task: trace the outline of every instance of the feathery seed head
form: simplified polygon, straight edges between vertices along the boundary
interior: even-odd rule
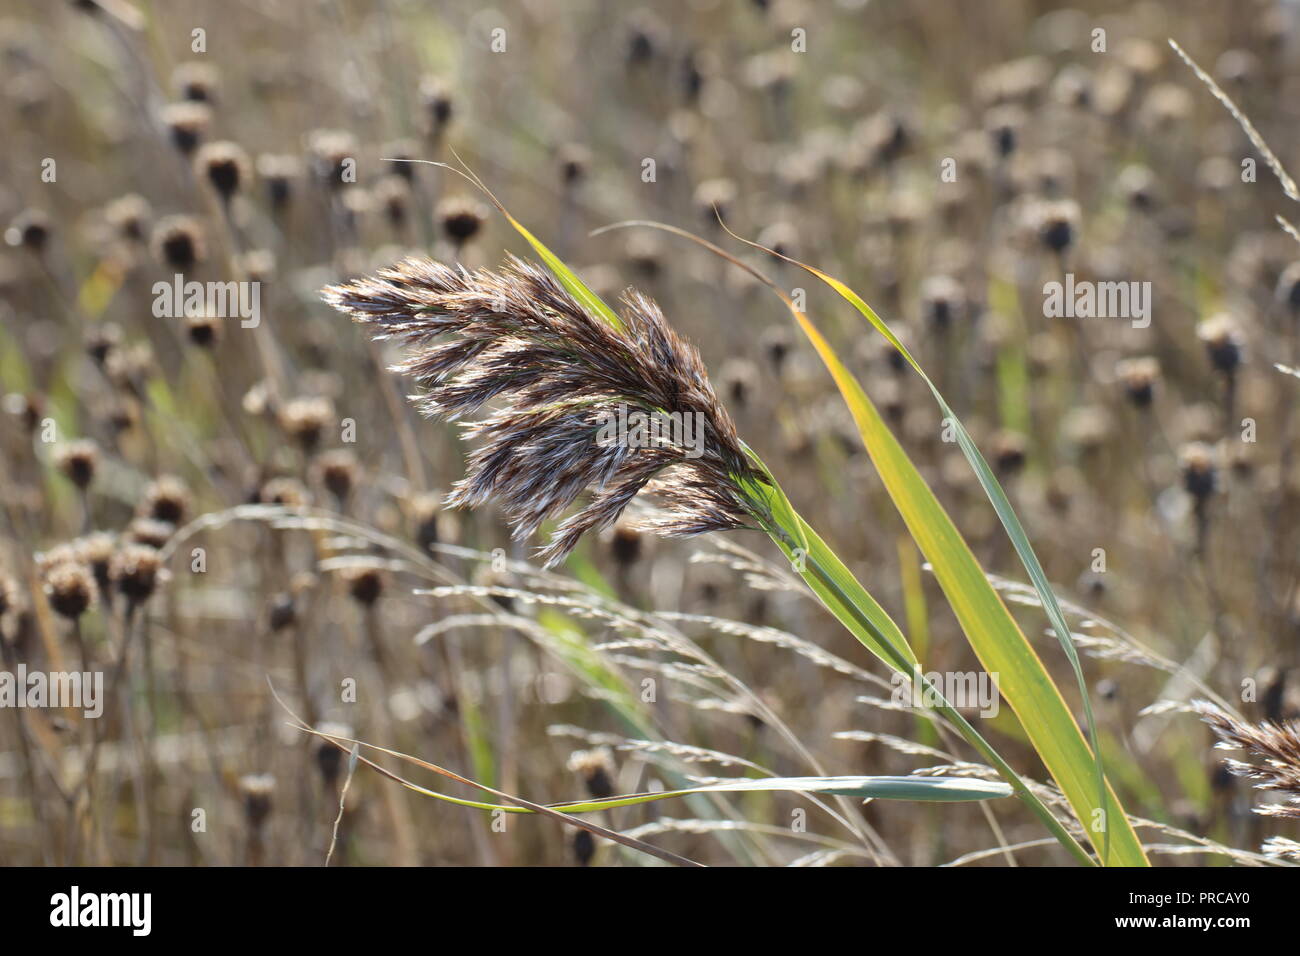
[[[427,416],[458,419],[493,401],[497,411],[465,428],[480,444],[469,456],[468,472],[449,496],[448,505],[475,507],[494,499],[502,505],[517,539],[527,538],[590,490],[591,502],[560,524],[542,556],[550,566],[567,556],[584,533],[609,527],[643,489],[655,494],[664,510],[633,522],[640,530],[679,536],[751,526],[756,507],[743,485],[760,479],[708,379],[698,352],[672,332],[655,302],[632,290],[624,295],[621,329],[588,311],[539,267],[514,259],[501,272],[466,270],[427,260],[407,259],[373,277],[323,290],[326,301],[370,328],[375,338],[402,340],[407,356],[393,370],[413,377],[425,390],[415,401]],[[651,429],[653,440],[632,440],[637,423],[662,422],[666,413],[675,422],[694,424],[697,442],[682,441],[689,428]]]

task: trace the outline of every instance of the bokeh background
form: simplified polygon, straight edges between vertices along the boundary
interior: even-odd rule
[[[409,792],[361,766],[338,813],[347,755],[286,726],[287,710],[542,803],[745,773],[901,773],[971,760],[912,713],[891,708],[883,671],[792,581],[763,537],[654,541],[620,528],[588,542],[554,577],[539,574],[493,512],[446,513],[438,502],[464,468],[456,427],[418,420],[386,366],[395,358],[321,303],[319,289],[416,253],[488,268],[525,245],[473,187],[449,170],[392,159],[463,160],[543,240],[608,298],[635,284],[698,346],[743,438],[771,465],[792,499],[924,650],[927,668],[966,672],[978,666],[873,471],[830,379],[770,292],[693,244],[643,227],[589,234],[623,219],[653,219],[698,232],[807,295],[807,307],[848,359],[988,569],[1022,581],[1018,561],[923,384],[846,305],[793,268],[729,240],[717,223],[823,268],[857,288],[913,348],[995,466],[1080,634],[1104,748],[1117,789],[1165,865],[1240,862],[1289,823],[1250,815],[1251,793],[1223,771],[1206,728],[1178,706],[1215,693],[1253,719],[1295,713],[1286,674],[1297,664],[1295,381],[1273,364],[1299,365],[1300,247],[1274,221],[1292,205],[1238,125],[1165,43],[1172,36],[1224,86],[1286,164],[1296,157],[1300,10],[1295,3],[791,2],[413,2],[6,0],[0,5],[0,225],[0,480],[4,666],[101,670],[111,691],[97,722],[70,711],[0,710],[0,863],[320,864],[336,835],[332,864],[645,864],[648,859],[537,818],[495,818]],[[1067,863],[1019,806],[850,805],[757,794],[616,810],[599,820],[706,863],[845,865]],[[1079,279],[1151,282],[1153,321],[1047,319],[1042,285],[1070,271]],[[259,280],[261,326],[204,314],[156,317],[153,284],[179,272],[196,281]],[[1074,707],[1074,678],[1039,609],[1016,612]],[[1045,776],[1007,714],[982,726],[1026,774]],[[668,629],[699,649],[699,658],[636,644],[637,626]],[[408,765],[401,772],[448,794],[480,795]]]

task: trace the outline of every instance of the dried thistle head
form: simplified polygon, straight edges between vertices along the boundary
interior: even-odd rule
[[[97,585],[91,569],[80,562],[65,560],[59,562],[45,572],[43,576],[43,588],[52,609],[61,616],[70,620],[77,620],[91,605],[97,597]]]
[[[751,526],[757,511],[748,483],[761,480],[713,390],[697,350],[675,335],[655,303],[633,290],[624,295],[621,328],[591,313],[540,267],[513,259],[502,271],[470,271],[427,260],[407,259],[371,277],[324,290],[325,300],[369,328],[376,339],[399,339],[408,346],[405,359],[392,370],[412,376],[425,390],[415,401],[427,416],[458,419],[493,401],[497,410],[465,431],[482,442],[469,456],[467,476],[454,487],[448,505],[475,507],[495,499],[504,509],[517,540],[533,535],[546,520],[560,516],[587,490],[593,495],[586,506],[560,523],[542,556],[549,566],[567,556],[584,533],[609,527],[644,488],[655,494],[663,510],[630,523],[641,530],[679,536]],[[692,427],[698,440],[682,440]]]
[[[91,439],[81,439],[60,447],[55,455],[55,464],[59,471],[79,488],[85,490],[94,479],[99,463],[99,446]]]
[[[173,475],[161,475],[149,484],[138,504],[137,512],[139,516],[178,526],[182,524],[190,508],[190,491],[184,481]]]
[[[1277,792],[1285,796],[1286,802],[1255,807],[1255,813],[1300,820],[1300,723],[1294,721],[1274,722],[1266,720],[1257,724],[1248,723],[1202,701],[1195,704],[1197,710],[1219,739],[1217,750],[1244,750],[1257,760],[1251,763],[1225,758],[1227,769],[1236,775],[1253,781],[1257,789]]]

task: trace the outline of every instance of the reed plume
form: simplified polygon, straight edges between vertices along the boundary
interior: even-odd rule
[[[1255,812],[1264,815],[1300,819],[1300,724],[1294,721],[1249,723],[1233,716],[1210,704],[1198,702],[1197,710],[1219,739],[1218,750],[1245,750],[1259,761],[1252,763],[1231,759],[1224,760],[1227,767],[1233,774],[1252,780],[1257,789],[1277,792],[1286,796],[1286,802],[1255,807]]]
[[[406,259],[372,277],[324,289],[324,300],[367,327],[375,339],[399,339],[406,347],[406,357],[391,370],[411,376],[424,391],[412,399],[425,416],[456,420],[492,402],[497,408],[485,418],[466,425],[466,435],[482,440],[468,458],[467,473],[446,499],[451,507],[476,507],[494,499],[503,507],[516,540],[534,536],[544,521],[559,516],[587,491],[591,500],[559,524],[540,555],[550,567],[570,553],[584,534],[609,527],[644,489],[659,507],[628,519],[638,529],[671,537],[754,526],[761,507],[746,486],[764,479],[745,451],[730,416],[717,399],[698,351],[672,331],[656,303],[632,289],[624,293],[621,328],[590,312],[540,267],[512,257],[501,271],[473,271],[428,260]],[[650,421],[666,413],[700,424],[702,443],[688,448],[672,429],[658,430],[644,443],[601,437],[609,423],[631,420],[637,411]]]

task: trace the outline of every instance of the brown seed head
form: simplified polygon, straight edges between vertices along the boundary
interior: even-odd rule
[[[394,369],[412,376],[425,390],[416,403],[426,415],[456,419],[494,401],[498,411],[466,430],[482,440],[469,457],[468,472],[447,499],[450,505],[475,507],[496,499],[504,508],[517,540],[532,536],[546,519],[558,516],[589,489],[594,497],[586,507],[562,522],[542,556],[551,565],[566,556],[584,533],[610,526],[643,488],[655,493],[665,510],[637,521],[637,528],[663,534],[686,535],[751,526],[753,504],[742,483],[758,479],[727,412],[718,401],[697,351],[674,334],[656,304],[633,290],[625,294],[620,328],[586,310],[546,272],[515,259],[502,272],[469,271],[426,260],[408,259],[370,278],[324,290],[325,300],[369,327],[376,338],[398,338],[408,343],[406,360]],[[688,418],[702,439],[688,447],[682,436]],[[679,428],[663,428],[663,413],[675,414]]]
[[[162,264],[183,273],[206,258],[206,247],[203,229],[199,221],[191,217],[178,215],[164,218],[155,227],[151,237],[151,246],[155,257]]]
[[[206,144],[199,149],[195,161],[196,173],[208,182],[221,198],[228,201],[248,183],[251,169],[247,154],[238,144],[228,141],[220,141]]]
[[[145,602],[155,590],[161,568],[161,563],[158,552],[155,548],[139,543],[127,543],[116,552],[110,566],[110,577],[114,580],[119,591],[131,604],[136,605]]]
[[[1116,375],[1130,401],[1138,408],[1148,408],[1152,403],[1156,386],[1160,378],[1160,366],[1155,358],[1146,356],[1120,360],[1116,366]]]
[[[486,209],[481,203],[460,197],[451,197],[439,203],[437,210],[437,217],[444,232],[457,246],[462,246],[476,236],[482,227],[487,215]]]
[[[108,204],[104,212],[105,219],[116,235],[132,243],[143,243],[147,235],[148,224],[152,214],[152,208],[146,199],[134,193],[122,196]]]
[[[190,505],[190,493],[186,484],[178,477],[171,475],[162,475],[149,484],[138,507],[138,514],[144,517],[178,526],[183,523],[188,513]]]
[[[1204,321],[1197,327],[1197,335],[1205,345],[1210,361],[1216,370],[1225,374],[1232,374],[1241,363],[1243,355],[1243,347],[1235,320],[1228,313],[1219,313]]]
[[[316,461],[315,468],[323,485],[337,501],[342,502],[347,499],[356,483],[358,468],[357,458],[354,453],[346,449],[338,449],[322,454]]]
[[[190,61],[179,64],[172,72],[172,84],[175,94],[183,101],[210,103],[215,99],[218,82],[218,71],[209,63],[198,61]]]
[[[101,594],[107,594],[111,578],[110,566],[116,547],[113,536],[103,532],[96,532],[75,540],[72,544],[77,560],[90,568],[98,585]]]
[[[251,829],[258,830],[263,826],[272,809],[275,786],[275,778],[269,774],[249,774],[239,778],[238,787],[243,800],[246,820]]]
[[[60,561],[44,573],[43,588],[52,609],[60,615],[70,620],[78,619],[93,603],[97,594],[96,580],[90,568],[80,562],[70,561]]]
[[[6,242],[11,246],[22,247],[40,255],[45,249],[53,229],[49,215],[39,209],[29,208],[20,212],[11,222],[5,233]]]
[[[1191,496],[1199,501],[1206,499],[1217,489],[1217,471],[1213,447],[1201,442],[1193,442],[1183,446],[1180,452],[1180,463],[1184,487]]]
[[[313,451],[319,444],[322,432],[334,419],[334,407],[328,398],[317,396],[291,398],[281,406],[277,415],[280,426],[290,438],[306,451]]]
[[[384,587],[384,578],[382,572],[379,568],[367,566],[358,566],[344,569],[342,575],[351,597],[362,605],[368,607],[374,604],[382,594]]]
[[[184,101],[166,106],[162,112],[162,120],[176,149],[185,156],[192,156],[206,135],[211,123],[211,109],[202,102]]]
[[[79,488],[84,490],[91,484],[95,476],[99,461],[99,447],[92,439],[81,439],[63,446],[56,452],[55,463],[59,471]]]
[[[569,770],[578,774],[583,780],[591,796],[597,799],[606,799],[614,794],[613,779],[616,773],[612,751],[607,747],[602,746],[589,750],[574,751],[568,759],[567,766]]]

